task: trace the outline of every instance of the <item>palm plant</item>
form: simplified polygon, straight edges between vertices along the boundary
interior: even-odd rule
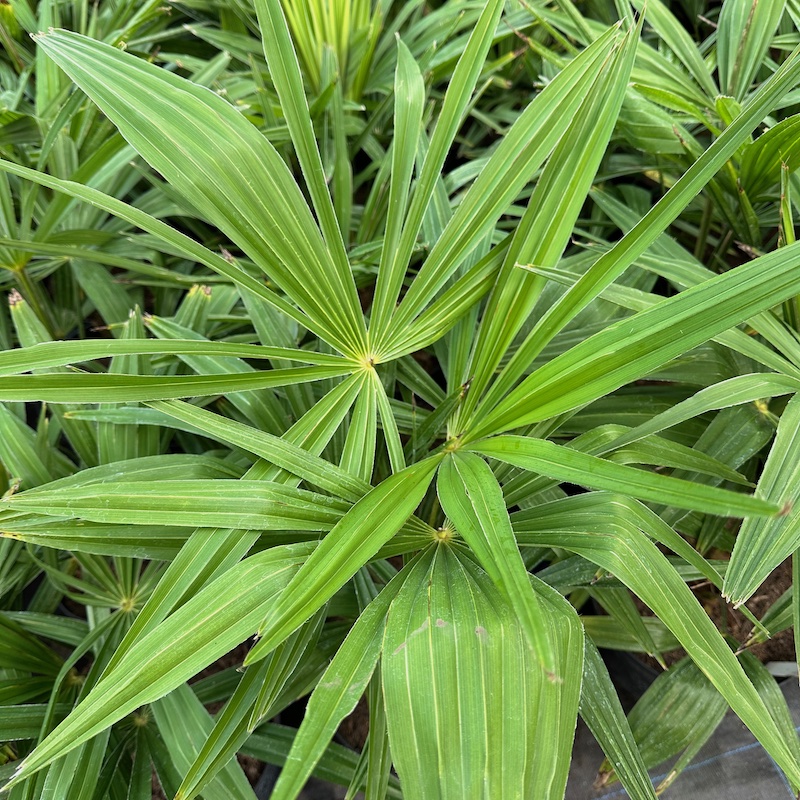
[[[371,296],[358,295],[347,219],[332,201],[290,31],[279,0],[255,0],[265,57],[301,174],[295,177],[268,139],[220,95],[101,41],[59,29],[35,36],[37,45],[76,85],[74,108],[87,96],[198,219],[225,237],[221,254],[163,221],[144,204],[129,204],[92,184],[3,159],[2,174],[101,211],[146,233],[149,248],[209,269],[215,288],[190,291],[169,316],[131,314],[108,338],[47,342],[24,298],[15,296],[12,317],[21,347],[0,352],[0,400],[7,402],[5,468],[23,479],[1,500],[1,530],[92,612],[69,632],[70,657],[55,660],[20,620],[9,616],[3,641],[27,654],[30,697],[49,696],[47,706],[19,703],[7,710],[36,746],[15,766],[9,797],[93,797],[97,780],[110,796],[148,797],[151,759],[163,784],[178,797],[253,797],[232,756],[241,749],[284,763],[274,797],[295,798],[317,764],[369,797],[563,797],[577,715],[584,717],[632,798],[654,797],[646,766],[586,625],[564,595],[595,584],[645,650],[661,650],[619,583],[636,593],[798,788],[800,748],[782,705],[715,628],[685,582],[700,575],[740,605],[797,545],[796,471],[790,454],[798,423],[796,400],[789,400],[755,496],[732,488],[748,479],[722,459],[664,433],[705,413],[798,392],[797,359],[739,328],[745,323],[771,341],[775,308],[799,294],[800,249],[792,243],[718,276],[696,271],[673,298],[658,298],[641,260],[670,248],[662,233],[737,152],[800,77],[800,53],[787,57],[652,209],[630,221],[612,195],[602,209],[627,232],[597,256],[567,249],[624,107],[642,28],[627,14],[568,59],[481,162],[454,205],[441,174],[471,101],[504,9],[502,0],[483,3],[433,121],[426,120],[426,78],[402,39],[397,42],[386,214],[378,226],[378,269]],[[591,424],[593,405],[642,378],[681,368],[675,360],[711,340],[753,366],[631,426]],[[43,444],[17,413],[22,400],[70,410],[52,414],[51,442],[75,420],[118,442],[92,462],[75,448],[45,461]],[[725,575],[675,531],[686,513],[746,519]],[[357,761],[329,743],[339,723],[366,692],[370,708],[370,741]],[[243,674],[195,691],[185,682],[254,634]],[[313,687],[304,721],[295,735],[266,722]],[[65,694],[73,666],[89,651],[95,658],[85,681]],[[228,702],[212,719],[202,701],[221,696]],[[528,200],[510,231],[505,218],[523,195]],[[421,355],[438,365],[439,383],[420,366]],[[671,467],[685,478],[631,465]],[[76,554],[70,566],[59,561],[58,547]],[[550,573],[566,551],[579,557]]]

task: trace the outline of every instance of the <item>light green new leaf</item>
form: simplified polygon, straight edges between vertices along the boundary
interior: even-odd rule
[[[462,452],[453,454],[445,459],[439,471],[437,489],[442,508],[471,549],[508,604],[516,613],[525,631],[536,659],[551,675],[554,669],[553,649],[543,622],[541,609],[515,540],[501,488],[487,463],[473,453]]]
[[[328,247],[342,294],[347,297],[349,316],[365,331],[364,324],[343,238],[349,232],[340,230],[328,188],[306,98],[300,68],[287,24],[279,0],[256,0],[255,6],[262,35],[263,48],[273,84],[277,93],[308,189]]]
[[[736,493],[618,464],[544,440],[518,436],[501,436],[471,444],[470,449],[509,464],[559,480],[597,489],[604,489],[628,494],[633,497],[724,516],[769,516],[781,510],[778,505],[753,496]]]
[[[413,513],[425,494],[441,459],[434,457],[414,464],[386,479],[357,502],[326,536],[264,620],[259,631],[263,638],[255,644],[245,663],[252,663],[263,657],[307,619],[343,585],[398,531]]]
[[[288,583],[292,574],[313,549],[314,545],[303,544],[271,548],[239,563],[206,587],[132,646],[111,671],[107,672],[79,705],[19,766],[14,777],[14,782],[24,779],[81,744],[140,706],[162,697],[253,634],[268,608]]]

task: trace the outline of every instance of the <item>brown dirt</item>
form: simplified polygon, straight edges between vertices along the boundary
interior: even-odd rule
[[[792,584],[792,572],[791,559],[787,559],[772,573],[746,605],[756,618],[761,619],[766,612]],[[746,642],[753,629],[752,624],[738,611],[718,598],[715,603],[713,597],[710,606],[704,606],[717,627],[728,632],[738,641],[742,643]],[[764,664],[772,661],[794,661],[795,657],[793,629],[789,628],[776,634],[767,641],[749,648]]]
[[[153,773],[151,787],[152,785],[152,800],[167,800],[166,796],[161,787],[158,781],[155,771]]]
[[[738,609],[734,609],[732,605],[724,601],[717,588],[705,582],[690,585],[700,604],[719,630],[731,636],[742,645],[746,643],[754,627]],[[758,591],[745,605],[757,619],[761,619],[766,612],[791,585],[792,579],[791,559],[787,559],[767,578]],[[793,661],[795,657],[793,629],[791,627],[775,634],[770,640],[751,646],[749,650],[764,663],[775,661]],[[686,654],[681,648],[664,654],[665,663],[670,666],[680,660]],[[637,656],[651,666],[660,669],[656,661],[648,656]],[[633,599],[644,614],[652,615],[652,611],[637,599]]]
[[[365,697],[362,697],[353,712],[343,720],[338,730],[339,736],[352,748],[359,751],[363,749],[369,729],[369,716],[368,705]]]

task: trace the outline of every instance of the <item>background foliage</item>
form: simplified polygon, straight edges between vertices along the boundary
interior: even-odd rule
[[[632,798],[655,797],[646,769],[679,755],[672,782],[732,707],[798,790],[800,745],[777,683],[749,650],[800,617],[791,587],[758,619],[745,605],[800,544],[796,442],[800,428],[800,254],[793,223],[800,191],[798,4],[744,0],[643,2],[260,0],[162,2],[11,1],[0,6],[0,280],[10,300],[0,311],[0,706],[1,776],[10,798],[151,798],[151,776],[169,797],[253,798],[236,752],[283,767],[271,797],[295,798],[312,773],[374,797],[563,798],[577,716],[581,715],[607,755],[603,780],[620,780]],[[669,666],[626,718],[597,647],[644,653]],[[331,740],[362,695],[369,704],[369,738],[359,754]],[[738,606],[752,630],[740,641],[699,602],[704,586],[721,607]],[[281,712],[308,697],[299,730],[279,723]],[[232,666],[192,679],[242,643]]]

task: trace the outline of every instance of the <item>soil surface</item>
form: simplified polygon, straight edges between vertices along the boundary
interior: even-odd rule
[[[707,582],[690,585],[700,604],[719,630],[731,636],[744,646],[753,631],[753,625],[742,613],[724,600],[717,588]],[[757,619],[761,619],[767,611],[792,584],[792,570],[791,559],[787,559],[771,574],[745,605]],[[750,646],[749,650],[764,663],[795,660],[794,635],[792,627],[775,634],[767,641]],[[685,651],[678,649],[662,655],[668,667],[685,656]],[[645,655],[637,656],[647,664],[661,670],[655,659]],[[653,615],[651,611],[637,598],[633,599],[644,614]]]

